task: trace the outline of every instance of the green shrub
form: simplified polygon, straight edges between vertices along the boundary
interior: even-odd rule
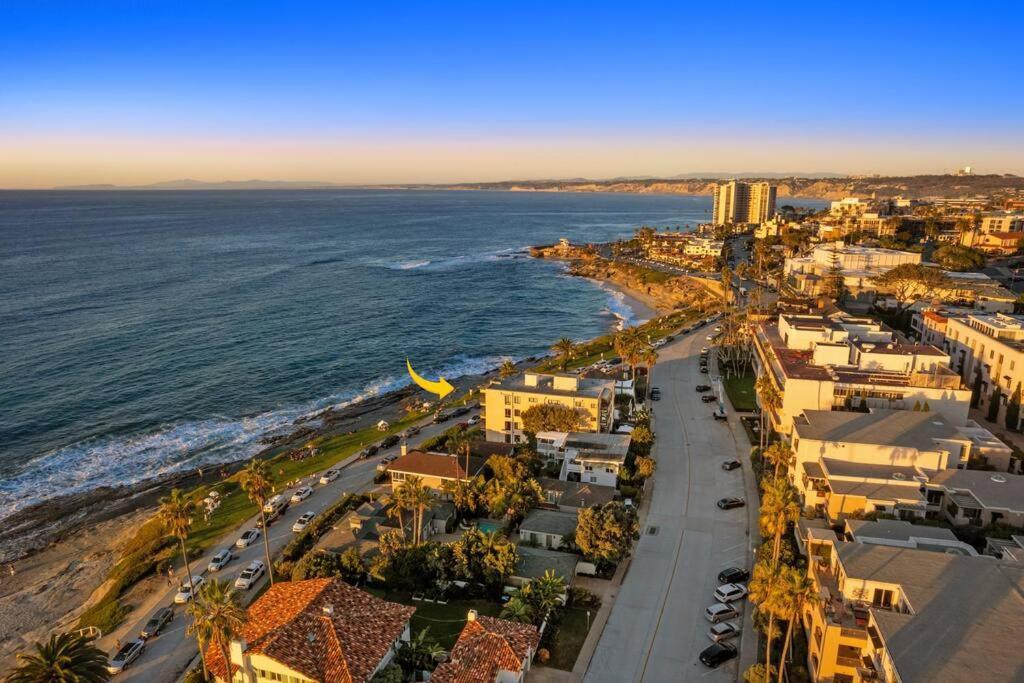
[[[340,501],[315,518],[308,528],[292,540],[282,551],[282,561],[294,562],[300,559],[314,547],[316,543],[344,514],[368,501],[368,497],[364,495],[349,494]]]
[[[101,601],[84,612],[81,616],[79,622],[79,629],[91,626],[99,628],[104,633],[109,633],[124,621],[130,609],[119,602],[116,597],[108,600],[109,592]]]

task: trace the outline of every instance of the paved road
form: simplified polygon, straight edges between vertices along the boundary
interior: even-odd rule
[[[197,654],[196,640],[184,633],[190,620],[184,611],[184,605],[174,605],[175,617],[160,635],[148,641],[146,652],[117,679],[125,683],[169,683],[176,680]],[[370,490],[377,465],[384,456],[398,453],[399,446],[380,452],[372,458],[352,463],[342,471],[342,476],[325,486],[315,483],[313,494],[304,501],[291,505],[285,515],[270,527],[270,549],[275,557],[294,536],[291,530],[292,524],[303,513],[309,511],[320,513],[348,493]],[[205,573],[206,577],[235,580],[244,568],[253,560],[266,560],[262,538],[248,548],[240,549],[234,547],[234,543],[244,530],[254,527],[255,517],[201,557],[190,560],[194,574]],[[126,633],[120,637],[122,644],[137,636],[152,612],[159,607],[172,604],[176,588],[167,590],[161,594],[150,609],[130,620]],[[211,574],[205,572],[206,566],[215,552],[230,545],[236,557],[221,571]],[[441,432],[469,415],[438,425],[426,425],[412,443],[416,444]],[[258,585],[245,592],[242,602],[247,604],[267,580],[263,578]],[[116,646],[109,637],[100,642],[108,647],[111,655],[116,651]],[[302,483],[312,483],[320,479],[318,474]]]
[[[661,389],[662,399],[654,404],[657,470],[651,503],[641,538],[584,681],[591,683],[638,681],[737,681],[738,661],[734,660],[716,670],[709,670],[698,661],[698,654],[711,643],[706,634],[709,624],[702,614],[712,602],[719,570],[732,565],[749,566],[749,509],[719,510],[714,503],[723,496],[744,496],[748,468],[727,472],[720,468],[721,461],[745,455],[750,446],[727,424],[713,421],[711,414],[715,404],[703,404],[693,386],[707,382],[707,376],[699,373],[698,357],[710,327],[705,327],[661,349],[659,361],[653,371],[653,384]],[[730,423],[738,419],[730,413]]]

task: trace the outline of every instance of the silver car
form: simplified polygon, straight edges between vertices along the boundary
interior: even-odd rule
[[[122,646],[118,652],[110,658],[107,667],[108,674],[115,675],[121,673],[133,662],[139,658],[145,649],[145,641],[138,639],[129,642]]]
[[[740,627],[731,622],[719,622],[713,624],[707,633],[708,637],[713,641],[717,643],[731,639],[737,636],[740,631]]]
[[[714,623],[725,621],[740,615],[732,605],[725,603],[718,602],[706,608],[705,613],[705,618]]]

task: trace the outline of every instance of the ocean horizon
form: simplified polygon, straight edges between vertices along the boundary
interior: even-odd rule
[[[421,375],[454,377],[485,372],[502,362],[547,353],[550,342],[564,335],[579,341],[602,334],[618,322],[637,322],[622,293],[565,274],[563,265],[529,258],[525,248],[566,237],[577,242],[600,242],[628,235],[638,226],[692,226],[709,218],[710,196],[369,190],[266,191],[0,191],[0,326],[4,372],[0,374],[0,520],[21,508],[61,494],[136,482],[183,469],[243,458],[259,450],[261,437],[287,428],[299,417],[406,386],[405,357],[411,358]],[[824,205],[810,200],[785,200],[798,205]]]

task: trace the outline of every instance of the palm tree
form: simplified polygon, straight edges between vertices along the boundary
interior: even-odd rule
[[[447,480],[442,484],[444,492],[449,495],[458,512],[467,516],[475,515],[479,509],[484,492],[484,482],[482,476],[478,475],[470,479]]]
[[[552,346],[552,350],[558,354],[560,358],[560,366],[562,371],[565,371],[568,363],[574,353],[576,346],[572,340],[566,337],[562,337]]]
[[[91,640],[81,635],[62,632],[52,634],[47,643],[35,642],[35,654],[17,654],[17,665],[5,680],[9,683],[105,683],[110,677],[106,669],[108,663],[106,654],[91,644]]]
[[[635,368],[640,362],[641,357],[645,347],[649,346],[641,336],[639,329],[634,327],[622,331],[616,335],[613,341],[613,346],[616,352],[631,368],[631,376],[635,379]]]
[[[787,471],[793,459],[793,455],[789,446],[783,442],[775,442],[766,448],[762,453],[764,460],[768,463],[772,464],[774,468],[773,477],[778,478],[780,474],[780,470]]]
[[[241,486],[251,501],[257,504],[262,524],[267,569],[270,585],[274,585],[274,577],[269,544],[269,537],[264,507],[272,491],[272,486],[269,466],[266,461],[253,458],[242,471],[241,478]]]
[[[405,537],[404,516],[404,512],[413,510],[410,500],[409,490],[404,483],[393,489],[392,496],[392,504],[387,513],[389,517],[397,518],[403,539],[404,538],[407,543],[409,539]]]
[[[780,593],[782,597],[781,604],[783,611],[783,616],[788,622],[779,662],[777,683],[782,683],[787,654],[791,643],[793,629],[805,605],[814,604],[820,599],[815,590],[814,580],[809,577],[806,569],[787,568],[781,577]]]
[[[469,476],[469,460],[472,444],[472,440],[467,429],[449,436],[445,444],[447,449],[450,454],[463,454],[465,458],[465,469],[467,477]]]
[[[194,595],[194,587],[185,543],[192,525],[195,512],[195,502],[181,490],[176,488],[171,491],[170,495],[160,499],[160,505],[157,515],[167,532],[178,539],[191,595]]]
[[[522,598],[518,596],[512,596],[501,610],[500,617],[507,620],[527,624],[533,623],[533,611],[530,605]]]
[[[757,606],[758,611],[768,619],[765,631],[765,658],[764,683],[768,683],[771,670],[771,660],[772,644],[778,635],[778,630],[775,625],[775,618],[779,610],[781,597],[778,586],[780,572],[778,568],[766,562],[762,561],[755,564],[748,587],[748,599]]]
[[[505,360],[502,364],[499,369],[499,377],[503,378],[507,378],[512,376],[516,374],[516,367],[514,362],[510,360]]]
[[[759,518],[762,537],[773,539],[772,566],[778,565],[782,539],[783,535],[788,531],[789,525],[796,522],[800,516],[800,507],[793,488],[789,481],[783,477],[764,482]]]
[[[414,513],[414,545],[418,546],[422,540],[421,536],[424,516],[426,509],[432,506],[436,499],[433,493],[427,488],[423,484],[421,479],[417,477],[410,477],[402,487],[407,488],[408,502]]]
[[[190,635],[196,635],[200,643],[200,650],[205,670],[206,664],[205,643],[212,643],[219,651],[224,660],[226,668],[230,672],[231,664],[229,652],[229,643],[245,624],[247,613],[237,602],[229,581],[214,579],[204,584],[186,611],[194,620],[187,630]]]
[[[561,598],[565,591],[565,580],[548,568],[543,576],[532,580],[528,585],[532,595],[532,601],[536,606],[539,620],[546,619],[548,614],[561,602]]]
[[[760,448],[763,450],[767,444],[767,432],[769,425],[768,414],[770,410],[773,413],[778,410],[780,401],[779,395],[768,373],[769,371],[766,367],[758,377],[755,384],[755,388],[758,399],[761,405],[760,418]]]

